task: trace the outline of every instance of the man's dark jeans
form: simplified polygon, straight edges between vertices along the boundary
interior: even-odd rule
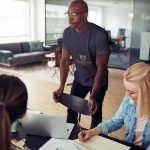
[[[99,107],[98,111],[94,114],[92,115],[91,128],[93,128],[97,126],[101,121],[102,123],[102,109],[103,101],[105,94],[107,90],[108,85],[104,85],[106,86],[102,86],[99,92],[97,100],[98,100]],[[75,81],[74,81],[72,85],[71,91],[70,94],[76,96],[80,97],[81,98],[85,98],[87,94],[90,90],[91,93],[92,87],[89,87],[81,85]],[[73,111],[69,109],[67,111],[67,121],[68,123],[72,123],[77,124],[77,121],[78,113]]]

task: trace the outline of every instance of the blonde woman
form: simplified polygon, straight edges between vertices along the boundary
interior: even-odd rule
[[[124,76],[124,84],[126,91],[126,96],[124,97],[122,102],[118,110],[114,116],[112,118],[105,122],[101,123],[96,127],[92,129],[80,132],[78,136],[80,141],[86,141],[91,137],[95,135],[97,135],[101,133],[106,134],[110,133],[119,129],[124,125],[125,125],[126,133],[126,142],[133,143],[142,147],[146,148],[150,148],[150,66],[147,64],[140,62],[131,66],[125,71]]]

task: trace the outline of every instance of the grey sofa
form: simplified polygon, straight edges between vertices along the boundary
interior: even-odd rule
[[[7,66],[11,66],[15,67],[15,66],[29,63],[38,62],[45,60],[45,54],[51,53],[50,52],[50,48],[44,48],[43,46],[43,42],[35,41],[33,42],[24,42],[16,43],[0,44],[0,64],[3,65]]]

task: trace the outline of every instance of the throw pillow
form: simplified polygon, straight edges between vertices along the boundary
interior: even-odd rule
[[[37,41],[32,41],[34,42],[29,42],[30,51],[43,51],[43,42]]]

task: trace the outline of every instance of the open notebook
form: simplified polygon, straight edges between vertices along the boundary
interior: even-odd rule
[[[60,138],[67,139],[69,137],[74,126],[74,124],[70,124],[66,123],[66,117],[62,116],[51,116],[47,115],[34,111],[27,111],[27,112],[24,118],[20,120],[22,121],[21,122],[26,134],[33,135],[44,136],[49,137]]]
[[[129,150],[130,148],[130,147],[116,142],[111,140],[104,137],[98,136],[93,136],[93,137],[88,140],[89,141],[83,142],[79,141],[78,139],[74,140],[64,139],[58,139],[52,138],[42,146],[39,150]]]

